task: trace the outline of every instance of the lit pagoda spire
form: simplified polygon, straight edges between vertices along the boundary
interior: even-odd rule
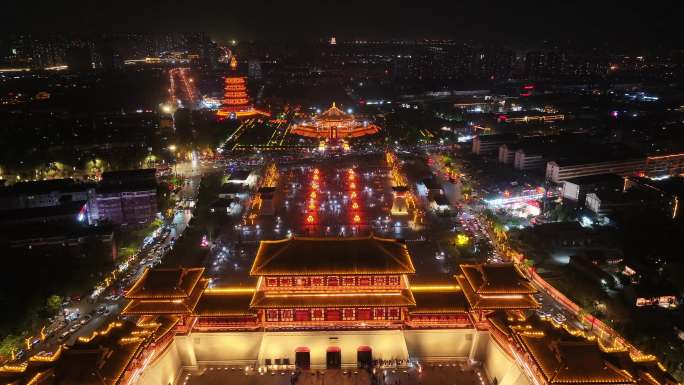
[[[245,77],[237,74],[237,60],[234,54],[230,60],[230,66],[232,74],[225,77],[224,84],[224,95],[221,106],[217,112],[217,117],[220,119],[232,118],[233,119],[249,117],[260,115],[269,115],[268,113],[258,110],[250,103],[247,91]]]

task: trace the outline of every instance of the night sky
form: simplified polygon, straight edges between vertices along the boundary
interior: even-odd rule
[[[684,12],[684,2],[677,0],[621,1],[607,0],[523,0],[501,1],[488,0],[474,1],[384,1],[263,1],[253,0],[139,1],[70,0],[34,1],[4,0],[0,14],[3,31],[74,31],[87,30],[121,32],[164,31],[206,31],[216,38],[261,39],[286,39],[319,38],[334,35],[341,39],[358,38],[449,38],[509,45],[519,48],[537,45],[546,40],[569,42],[573,44],[598,46],[615,45],[631,48],[684,47],[684,33],[681,28],[681,19]]]

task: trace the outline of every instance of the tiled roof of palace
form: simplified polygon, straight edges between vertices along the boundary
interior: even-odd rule
[[[533,294],[537,292],[531,284],[518,270],[513,264],[507,263],[502,264],[483,264],[473,265],[461,264],[460,269],[474,291],[479,294]]]
[[[159,297],[155,297],[148,299],[141,299],[135,298],[130,300],[121,313],[125,315],[160,315],[164,314],[175,315],[191,314],[195,308],[202,294],[208,283],[208,279],[199,279],[198,283],[194,285],[191,293],[186,297],[175,297],[169,298]]]
[[[178,298],[186,298],[190,296],[203,275],[204,268],[160,268],[152,269],[148,268],[132,287],[125,294],[126,298],[133,299]]]
[[[353,238],[319,238],[297,237],[275,241],[261,241],[250,275],[287,275],[294,274],[303,275],[326,274],[397,274],[416,273],[406,245],[401,241],[370,236]]]

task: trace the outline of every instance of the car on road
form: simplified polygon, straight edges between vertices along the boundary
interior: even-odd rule
[[[73,333],[80,329],[81,325],[82,326],[80,323],[76,323],[70,327],[69,332]]]
[[[83,316],[79,322],[81,325],[85,325],[86,324],[92,319],[92,316],[90,314],[86,314],[88,315]]]
[[[68,330],[64,332],[58,337],[58,341],[61,342],[65,341],[70,335],[72,332]]]
[[[16,360],[20,360],[24,358],[26,355],[27,351],[25,349],[21,349],[15,354],[15,358]]]
[[[553,318],[556,322],[561,324],[565,322],[566,321],[566,317],[562,314],[561,313],[557,313]]]

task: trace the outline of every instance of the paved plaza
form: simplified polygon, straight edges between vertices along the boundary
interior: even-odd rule
[[[378,368],[371,372],[361,369],[339,369],[302,371],[297,374],[292,370],[279,370],[260,373],[252,370],[248,371],[241,367],[213,367],[205,368],[195,371],[187,371],[182,374],[176,385],[290,385],[294,384],[301,385],[412,385],[488,385],[483,373],[480,369],[469,367],[460,363],[421,364],[420,370],[417,365],[410,368]]]

